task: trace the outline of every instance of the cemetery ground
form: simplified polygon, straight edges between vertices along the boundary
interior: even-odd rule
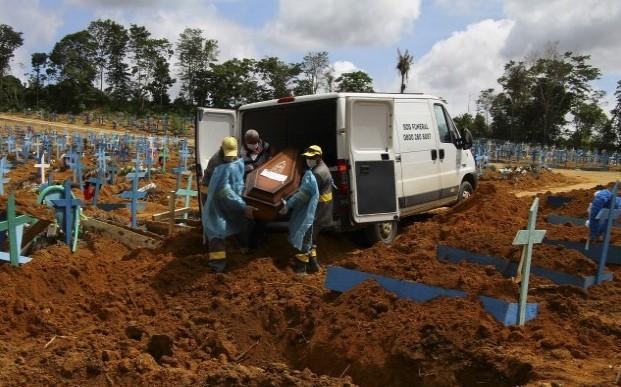
[[[508,262],[519,262],[521,247],[511,243],[518,230],[525,229],[534,192],[556,190],[572,200],[558,207],[548,205],[548,193],[541,193],[536,229],[547,230],[546,239],[586,242],[587,228],[569,223],[551,224],[545,218],[552,214],[583,218],[595,190],[619,177],[600,173],[585,188],[570,190],[577,184],[585,184],[584,177],[543,172],[537,176],[526,174],[505,179],[490,172],[481,179],[479,189],[471,199],[454,207],[406,220],[394,244],[361,247],[354,236],[327,233],[320,238],[319,257],[324,267],[329,265],[464,292],[462,297],[437,297],[421,303],[401,298],[369,279],[342,293],[326,289],[326,272],[306,277],[295,276],[288,266],[293,253],[283,232],[273,231],[259,249],[247,253],[230,240],[230,269],[224,274],[212,274],[204,264],[207,255],[200,230],[192,226],[192,215],[169,236],[167,227],[144,229],[148,220],[169,209],[168,194],[177,187],[175,174],[154,172],[151,178],[156,187],[146,196],[146,208],[138,214],[138,236],[156,241],[153,247],[133,247],[127,208],[105,211],[84,205],[84,215],[118,227],[112,231],[83,227],[75,253],[61,240],[37,244],[27,254],[33,261],[18,267],[0,263],[0,386],[42,385],[155,386],[188,385],[417,386],[616,385],[621,364],[621,265],[606,265],[614,279],[586,288],[559,283],[533,271],[528,301],[539,305],[538,315],[522,326],[502,324],[486,310],[479,295],[516,303],[520,287],[495,266],[455,261],[438,254],[440,246],[503,258]],[[7,193],[15,192],[18,213],[52,221],[53,210],[37,203],[37,172],[32,159],[10,170],[0,208],[6,209]],[[577,277],[594,275],[598,265],[582,253],[565,247],[543,244],[534,246],[532,266]],[[115,195],[132,187],[120,178],[117,184],[102,187],[101,203],[127,202]],[[621,246],[621,229],[612,228],[612,245]],[[54,172],[55,182],[71,177],[71,171]],[[92,155],[82,160],[87,169],[98,162]],[[177,155],[171,155],[170,166],[178,165]],[[76,188],[73,195],[86,202]],[[198,207],[194,197],[189,206]],[[181,197],[176,207],[185,206]],[[139,186],[148,184],[145,176]]]

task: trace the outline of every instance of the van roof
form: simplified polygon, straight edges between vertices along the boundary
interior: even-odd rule
[[[285,97],[294,99],[283,103],[291,103],[304,102],[328,99],[333,99],[343,97],[381,98],[408,99],[433,99],[445,102],[442,98],[422,93],[322,93],[318,94],[290,97]],[[238,110],[244,110],[279,105],[279,98],[270,100],[242,105]]]

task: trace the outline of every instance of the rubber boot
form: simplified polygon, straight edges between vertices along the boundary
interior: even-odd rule
[[[311,257],[309,260],[309,262],[307,268],[307,272],[310,274],[319,272],[321,269],[316,257]]]
[[[226,260],[224,259],[221,259],[217,260],[211,260],[207,262],[207,265],[217,273],[221,273],[225,270],[226,266]]]
[[[294,273],[298,274],[299,275],[306,275],[307,271],[307,267],[308,263],[304,261],[308,259],[308,257],[306,254],[296,254],[296,256],[294,259],[293,269]]]
[[[307,268],[307,272],[310,273],[315,273],[319,272],[321,268],[318,262],[317,257],[317,251],[316,246],[313,246],[310,251],[309,254],[309,260]]]

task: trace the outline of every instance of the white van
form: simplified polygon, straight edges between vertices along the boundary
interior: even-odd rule
[[[314,95],[290,97],[244,105],[237,110],[199,108],[196,120],[196,149],[197,171],[201,177],[210,158],[218,149],[223,137],[232,135],[241,138],[248,129],[254,129],[277,150],[292,147],[302,150],[313,144],[321,146],[324,153],[324,160],[332,172],[335,184],[333,227],[341,232],[364,227],[368,242],[382,241],[390,244],[396,235],[398,221],[408,216],[455,203],[471,194],[477,185],[475,161],[470,149],[472,142],[470,134],[461,135],[455,126],[442,99],[428,95],[419,94],[327,93]]]

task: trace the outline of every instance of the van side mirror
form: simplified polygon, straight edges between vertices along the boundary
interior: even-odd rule
[[[462,137],[463,143],[461,147],[461,149],[466,150],[471,149],[473,145],[473,138],[472,134],[469,129],[465,128],[463,131],[463,135]]]

